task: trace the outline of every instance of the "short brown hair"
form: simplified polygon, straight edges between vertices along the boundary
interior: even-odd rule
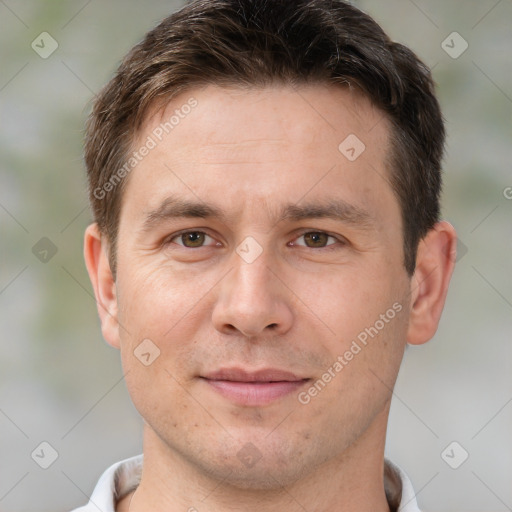
[[[131,50],[122,62],[116,74],[96,98],[87,126],[85,157],[89,183],[89,194],[95,221],[109,242],[109,258],[114,277],[116,268],[116,242],[123,192],[128,172],[121,173],[142,123],[150,108],[165,106],[175,95],[195,86],[207,85],[257,87],[277,83],[296,85],[311,83],[329,83],[345,87],[349,84],[360,88],[373,104],[386,113],[392,127],[391,146],[386,163],[390,171],[389,181],[400,203],[403,222],[404,265],[410,276],[414,271],[418,243],[439,219],[439,200],[441,185],[441,162],[444,148],[445,130],[430,71],[409,48],[392,41],[372,18],[346,2],[338,0],[195,0],[165,19]]]

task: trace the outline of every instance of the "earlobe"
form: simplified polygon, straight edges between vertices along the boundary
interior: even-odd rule
[[[416,262],[416,269],[411,284],[411,306],[407,339],[409,344],[421,344],[430,340],[434,335],[437,329],[446,298],[450,280],[455,266],[456,244],[457,239],[455,230],[452,225],[445,221],[436,224],[419,243]]]
[[[108,259],[108,247],[106,239],[100,232],[97,224],[95,223],[88,226],[85,232],[84,239],[84,256],[87,269],[94,291],[98,312],[100,319],[103,336],[108,343],[116,348],[120,347],[119,337],[118,316],[118,308],[115,282],[113,278]]]

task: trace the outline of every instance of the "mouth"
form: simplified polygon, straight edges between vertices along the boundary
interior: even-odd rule
[[[270,368],[253,371],[237,368],[225,368],[199,377],[214,391],[238,405],[250,407],[268,405],[298,390],[311,380],[286,371]]]

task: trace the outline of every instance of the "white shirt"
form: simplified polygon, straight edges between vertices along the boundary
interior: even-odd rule
[[[100,478],[91,496],[88,504],[71,512],[115,512],[116,502],[137,488],[140,482],[142,471],[143,455],[139,455],[114,464],[105,471]],[[392,511],[403,512],[420,512],[412,485],[406,474],[397,466],[385,458],[384,482],[389,505]]]

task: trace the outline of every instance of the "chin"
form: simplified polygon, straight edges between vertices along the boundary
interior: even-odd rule
[[[308,450],[309,453],[315,453],[313,458],[303,451],[302,447],[281,438],[269,443],[269,438],[250,441],[251,436],[247,436],[244,441],[237,442],[228,446],[222,446],[210,447],[207,452],[195,454],[195,464],[201,467],[204,473],[228,486],[245,491],[251,490],[256,491],[282,491],[282,487],[292,484],[307,476],[313,469],[330,458],[327,453],[323,459],[321,453]]]

